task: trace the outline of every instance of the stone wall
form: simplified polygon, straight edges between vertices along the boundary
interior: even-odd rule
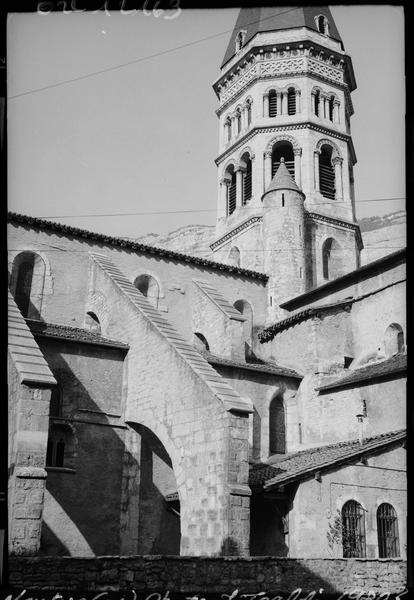
[[[230,594],[237,589],[244,593],[256,593],[269,591],[289,593],[300,587],[305,592],[322,589],[326,592],[349,592],[357,588],[378,592],[397,592],[406,586],[406,562],[398,559],[299,559],[266,557],[245,559],[235,558],[210,558],[151,556],[129,557],[74,558],[62,557],[49,557],[41,558],[11,557],[9,564],[9,584],[17,588],[56,589],[61,592],[65,590],[122,590],[133,589],[138,592],[150,590],[199,593],[218,592]]]

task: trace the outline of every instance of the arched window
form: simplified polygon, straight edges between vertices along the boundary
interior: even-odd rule
[[[43,293],[45,274],[45,264],[42,258],[37,254],[30,252],[23,252],[18,255],[14,259],[11,277],[11,290],[17,304],[24,318],[31,318],[38,319],[40,316]]]
[[[60,386],[56,386],[52,389],[50,401],[49,416],[52,417],[58,417],[62,416],[62,395]]]
[[[338,242],[332,238],[328,238],[324,243],[322,247],[322,253],[323,275],[324,279],[331,280],[343,275],[343,270],[342,249]]]
[[[226,177],[230,182],[227,188],[227,215],[231,215],[235,211],[236,207],[236,175],[233,164],[229,166],[226,172]]]
[[[320,92],[321,91],[317,90],[316,91],[314,94],[314,111],[316,116],[319,116],[320,110]]]
[[[236,114],[236,122],[237,134],[239,135],[241,131],[241,113],[239,109],[237,109]]]
[[[329,27],[327,18],[323,15],[318,15],[320,16],[315,17],[316,25],[319,32],[325,35],[329,35]]]
[[[280,397],[275,397],[271,402],[269,408],[269,454],[281,453],[282,454],[286,452],[286,442],[285,413],[283,401]]]
[[[296,114],[296,92],[295,88],[291,87],[288,90],[287,96],[288,102],[288,115],[292,115]]]
[[[101,332],[101,326],[98,318],[95,313],[91,312],[87,312],[85,320],[85,329],[87,329],[90,331],[100,334]]]
[[[270,90],[268,95],[269,101],[269,117],[276,117],[277,115],[277,98],[276,91],[274,90]]]
[[[247,101],[247,125],[250,126],[252,118],[252,103],[249,99],[249,101]]]
[[[243,205],[247,204],[250,200],[252,196],[252,162],[250,157],[247,153],[242,156],[240,163],[243,168],[242,175],[242,203]]]
[[[245,346],[245,359],[248,360],[254,358],[253,349],[253,340],[252,342],[253,334],[253,312],[252,307],[248,301],[242,300],[237,300],[233,305],[245,318],[243,325],[243,339]]]
[[[155,308],[157,308],[159,299],[160,291],[158,283],[155,278],[147,274],[143,274],[136,278],[134,282],[134,286],[144,295]]]
[[[294,156],[292,144],[289,142],[278,142],[273,146],[272,153],[272,179],[280,165],[281,157],[283,157],[286,166],[290,174],[293,178],[295,177]]]
[[[232,247],[229,253],[228,261],[231,265],[239,267],[240,265],[240,251],[236,246]]]
[[[366,554],[365,527],[365,521],[364,510],[360,504],[354,500],[350,500],[343,505],[342,512],[342,534],[343,556],[345,558],[364,558]]]
[[[388,358],[396,354],[404,351],[404,334],[401,326],[397,323],[393,323],[388,326],[385,332],[384,339],[384,348],[386,357]]]
[[[334,103],[335,99],[332,95],[329,99],[328,106],[329,115],[329,119],[332,123],[334,120]]]
[[[193,338],[193,344],[197,350],[202,351],[209,351],[210,349],[208,342],[204,335],[198,332],[195,332]]]
[[[46,462],[46,466],[53,467],[63,467],[74,468],[75,452],[75,438],[72,430],[69,425],[53,423],[49,429],[49,436],[47,445]]]
[[[397,515],[393,506],[387,503],[383,503],[378,507],[377,514],[377,526],[378,538],[379,558],[395,558],[400,556],[399,542],[398,525]]]
[[[334,201],[335,197],[335,175],[331,160],[332,158],[332,147],[328,145],[323,145],[319,157],[319,169],[320,191],[323,196]]]
[[[228,117],[225,122],[224,124],[225,138],[226,143],[230,141],[231,139],[231,121],[229,117]]]

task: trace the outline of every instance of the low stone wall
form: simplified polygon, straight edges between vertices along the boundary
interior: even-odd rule
[[[276,592],[289,593],[300,587],[305,592],[323,589],[325,593],[349,592],[357,588],[378,593],[396,593],[406,587],[406,561],[399,559],[303,559],[264,557],[244,558],[231,558],[152,556],[118,557],[109,556],[89,558],[57,557],[9,557],[9,585],[15,588],[95,591],[110,590],[160,591],[202,593],[212,593],[217,592],[230,594],[237,589],[242,593]]]

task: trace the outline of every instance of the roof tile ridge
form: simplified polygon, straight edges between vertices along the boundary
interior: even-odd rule
[[[198,279],[193,279],[193,281],[197,286],[228,318],[232,320],[236,320],[245,322],[246,318],[234,308],[226,298],[211,284],[209,282]],[[211,295],[210,290],[216,294],[223,302],[225,306],[221,306],[217,300]],[[226,305],[228,305],[228,309]],[[207,289],[204,288],[211,288]]]

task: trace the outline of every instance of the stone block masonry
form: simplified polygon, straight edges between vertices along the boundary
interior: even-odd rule
[[[68,590],[97,591],[109,590],[162,591],[195,593],[231,593],[237,589],[241,593],[277,592],[287,594],[300,587],[303,594],[323,589],[325,593],[349,593],[356,589],[380,593],[397,593],[406,587],[406,562],[400,559],[301,559],[268,557],[234,558],[151,556],[134,556],[130,557],[108,556],[91,558],[53,557],[11,557],[9,563],[9,586],[28,590],[32,588],[64,591]]]

